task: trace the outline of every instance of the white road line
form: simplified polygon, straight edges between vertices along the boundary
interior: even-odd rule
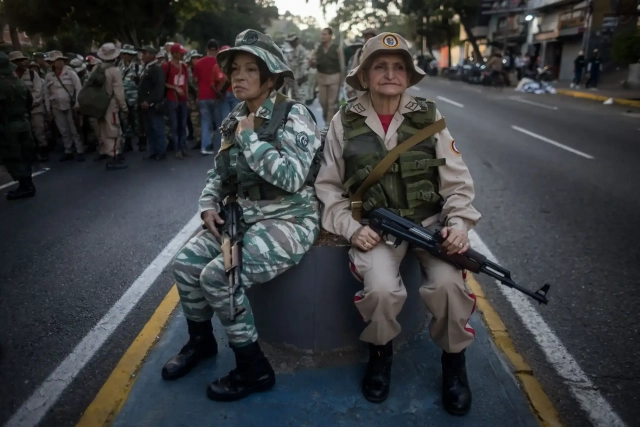
[[[534,133],[525,129],[521,128],[517,126],[512,126],[513,129],[543,141],[578,155],[588,159],[594,159],[594,157],[590,155],[557,142],[540,135]]]
[[[449,103],[458,107],[463,108],[464,106],[463,104],[453,101],[447,98],[441,96],[437,96],[437,99]]]
[[[625,427],[624,423],[619,416],[599,392],[595,386],[580,367],[529,300],[519,292],[500,284],[496,280],[496,284],[502,293],[510,303],[524,325],[533,336],[545,355],[547,360],[554,368],[592,422],[595,427]],[[497,263],[496,258],[474,230],[470,230],[469,237],[472,247],[486,256],[491,260]],[[553,299],[552,292],[549,298]]]
[[[33,427],[37,425],[71,382],[81,371],[136,305],[169,263],[177,252],[199,226],[201,221],[199,213],[193,217],[167,245],[143,272],[123,295],[63,361],[22,405],[4,427]]]
[[[34,177],[42,174],[50,170],[50,168],[45,168],[32,174],[32,177]],[[11,182],[0,186],[0,190],[9,187],[18,183],[18,181],[13,181]]]
[[[558,110],[558,107],[554,106],[550,106],[545,104],[539,103],[521,98],[517,96],[510,96],[509,99],[527,104],[528,104],[545,108],[552,110]]]

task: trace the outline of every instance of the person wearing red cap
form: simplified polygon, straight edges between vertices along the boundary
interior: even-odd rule
[[[187,155],[186,146],[187,117],[188,111],[187,105],[188,97],[187,81],[188,79],[188,66],[181,61],[187,52],[180,44],[176,43],[170,46],[171,61],[163,64],[162,67],[165,74],[166,88],[166,95],[172,138],[175,144],[174,148],[176,158],[181,159]]]
[[[214,154],[220,148],[221,142],[221,137],[219,131],[215,131],[215,135],[212,140],[213,121],[219,126],[221,122],[217,120],[216,105],[217,98],[219,98],[215,88],[211,84],[214,73],[214,67],[217,66],[218,42],[212,39],[207,42],[207,54],[195,64],[193,74],[194,79],[198,84],[198,98],[197,102],[201,120],[201,153],[204,155]]]
[[[224,120],[238,104],[239,100],[234,96],[231,85],[223,71],[221,69],[218,63],[216,63],[213,68],[211,87],[214,88],[219,98],[216,107],[216,123],[222,123]],[[230,46],[226,45],[220,48],[220,52],[224,51],[230,48]]]

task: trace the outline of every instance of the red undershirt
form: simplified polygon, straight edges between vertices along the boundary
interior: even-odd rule
[[[378,116],[382,125],[383,129],[385,133],[386,134],[394,115],[382,115],[378,114]]]

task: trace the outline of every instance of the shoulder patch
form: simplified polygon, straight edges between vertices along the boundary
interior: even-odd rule
[[[455,142],[456,141],[452,139],[450,147],[451,147],[452,153],[453,151],[455,155],[461,156],[461,152],[457,149]]]
[[[298,132],[295,137],[296,145],[301,149],[308,152],[309,139],[307,134],[306,134],[302,132]]]

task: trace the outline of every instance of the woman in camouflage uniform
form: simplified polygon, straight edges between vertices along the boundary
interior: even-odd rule
[[[211,383],[206,392],[211,400],[226,401],[241,399],[252,393],[271,389],[276,382],[272,367],[260,348],[252,310],[245,292],[246,288],[269,281],[300,262],[319,234],[319,207],[312,185],[312,167],[320,142],[319,132],[311,115],[304,106],[277,94],[286,77],[293,78],[291,70],[285,66],[282,52],[269,36],[253,30],[247,30],[236,37],[235,47],[219,53],[218,61],[231,82],[235,96],[242,101],[222,125],[223,143],[199,201],[201,215],[206,229],[190,240],[174,259],[173,268],[183,311],[187,321],[190,339],[180,352],[166,363],[162,371],[163,379],[172,380],[185,375],[202,359],[214,356],[218,352],[210,321],[214,313],[218,315],[236,359],[236,368],[228,375]],[[228,278],[222,253],[219,227],[224,223],[218,212],[220,203],[228,197],[236,197],[243,211],[241,226],[243,232],[242,267],[242,285],[234,297],[237,315],[233,321],[229,320]]]
[[[199,111],[197,103],[198,93],[198,84],[194,81],[193,72],[195,64],[203,55],[198,53],[196,50],[191,50],[184,60],[188,65],[188,111],[189,111],[187,124],[188,128],[188,133],[187,140],[189,141],[198,140],[194,148],[199,148],[200,144],[200,136],[201,132]]]

